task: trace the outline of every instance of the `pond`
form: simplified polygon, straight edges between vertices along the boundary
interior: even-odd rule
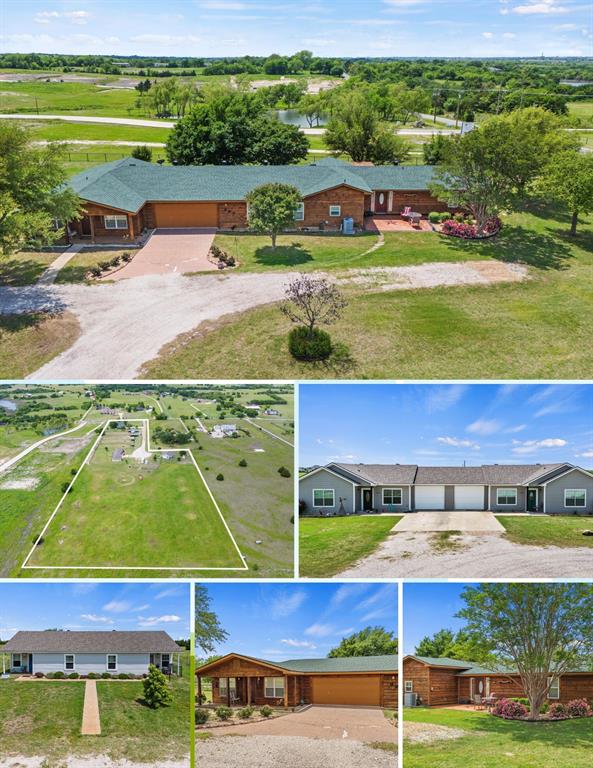
[[[593,84],[593,81],[587,81],[565,80],[561,80],[560,83],[562,85],[566,85],[574,87],[579,87]]]
[[[5,399],[0,399],[0,407],[8,411],[16,412],[18,407],[15,401]]]
[[[294,125],[305,128],[310,127],[305,116],[295,109],[287,109],[283,110],[275,110],[277,116],[280,121],[286,124]],[[319,126],[325,125],[326,120],[322,118],[319,121]],[[314,122],[312,127],[318,127],[317,122]]]

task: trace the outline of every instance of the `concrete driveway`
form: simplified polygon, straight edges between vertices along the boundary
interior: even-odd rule
[[[216,232],[216,228],[189,228],[185,229],[157,229],[144,246],[124,268],[109,276],[108,280],[120,280],[128,278],[159,274],[178,273],[182,274],[194,272],[215,271],[217,267],[206,258],[209,251]]]
[[[409,514],[405,514],[393,529],[395,533],[410,532],[422,532],[458,531],[471,534],[502,533],[505,529],[493,514],[488,511],[425,511]]]
[[[282,736],[348,740],[363,742],[397,742],[397,730],[385,717],[382,710],[377,708],[354,707],[314,706],[301,712],[288,714],[277,718],[240,725],[216,728],[211,731],[214,735]]]

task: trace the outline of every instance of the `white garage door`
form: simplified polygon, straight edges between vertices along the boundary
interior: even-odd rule
[[[480,485],[466,485],[464,486],[456,485],[454,489],[454,506],[455,510],[484,510],[484,487]]]
[[[445,486],[424,486],[420,485],[415,487],[415,508],[418,510],[444,510],[445,502]]]

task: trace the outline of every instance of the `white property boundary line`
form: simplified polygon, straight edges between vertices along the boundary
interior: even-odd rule
[[[247,563],[223,515],[221,510],[196,461],[192,451],[186,448],[150,448],[150,423],[148,419],[108,419],[61,498],[22,564],[21,569],[42,570],[85,570],[89,571],[100,570],[110,571],[119,570],[142,571],[240,571],[249,570]],[[166,452],[180,452],[184,451],[189,454],[190,458],[210,497],[243,565],[239,566],[220,567],[196,566],[94,566],[90,565],[69,566],[28,565],[29,560],[55,517],[84,467],[88,465],[109,424],[116,421],[135,422],[142,422],[146,428],[146,450],[153,453]]]
[[[274,433],[251,420],[251,417],[244,417],[245,421],[268,434],[274,438],[286,444],[292,448],[294,448],[294,444],[279,436]]]

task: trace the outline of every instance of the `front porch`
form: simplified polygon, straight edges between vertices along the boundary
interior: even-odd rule
[[[290,675],[279,677],[265,677],[260,674],[250,674],[239,677],[212,677],[212,706],[225,705],[229,707],[260,706],[267,705],[273,708],[288,708],[298,705],[301,700],[299,680],[296,676]],[[198,702],[202,702],[202,676],[196,672]]]

